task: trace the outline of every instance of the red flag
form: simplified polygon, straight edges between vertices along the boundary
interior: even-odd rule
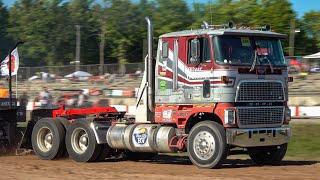
[[[11,56],[11,75],[16,75],[18,71],[19,65],[19,58],[18,49],[16,48],[12,51]],[[4,76],[8,76],[9,74],[9,56],[7,56],[1,63],[1,75]]]

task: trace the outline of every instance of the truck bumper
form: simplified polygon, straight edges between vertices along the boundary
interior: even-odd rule
[[[281,126],[283,127],[273,128],[264,128],[246,129],[230,128],[226,129],[226,132],[227,144],[242,147],[268,146],[279,145],[284,144],[288,142],[291,136],[291,130],[289,126]]]

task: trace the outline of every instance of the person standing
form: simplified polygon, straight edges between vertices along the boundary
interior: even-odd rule
[[[79,94],[77,104],[78,107],[83,107],[87,105],[87,103],[88,99],[89,99],[87,95],[87,91],[86,90],[82,90]]]
[[[20,106],[27,107],[29,96],[28,96],[26,91],[25,90],[19,98],[19,102]]]
[[[47,87],[43,87],[43,92],[42,90],[39,94],[39,98],[41,105],[41,107],[47,107],[51,105],[52,103],[52,97]]]

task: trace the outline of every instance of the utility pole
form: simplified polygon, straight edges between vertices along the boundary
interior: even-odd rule
[[[80,31],[81,27],[80,25],[76,25],[76,58],[75,65],[76,71],[79,71],[80,69],[80,55],[81,39],[81,35]]]
[[[292,19],[290,23],[290,28],[289,43],[289,56],[294,56],[294,49],[295,33],[295,19]]]
[[[100,54],[99,63],[100,61],[100,66],[99,71],[100,69],[100,75],[103,75],[104,71],[104,57],[105,41],[105,34],[104,30],[102,30],[100,36],[101,40],[100,38],[100,51],[99,56]]]

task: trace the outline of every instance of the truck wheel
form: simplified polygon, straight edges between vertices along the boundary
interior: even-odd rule
[[[248,148],[248,153],[253,162],[260,165],[279,165],[286,153],[287,147],[287,143],[282,145],[276,146],[258,147]]]
[[[31,136],[32,146],[34,151],[36,155],[42,159],[48,160],[52,160],[58,158],[62,156],[65,149],[64,139],[65,137],[65,131],[63,127],[60,123],[56,121],[51,118],[43,118],[38,121],[35,125],[32,131],[32,138]]]
[[[65,118],[57,117],[59,118],[55,118],[55,121],[57,121],[61,124],[65,131],[65,132],[67,131],[67,127],[68,127],[70,123],[69,120],[68,120]],[[62,153],[61,157],[65,157],[64,158],[68,157],[68,154],[66,148],[64,148]]]
[[[196,124],[191,130],[188,137],[188,141],[187,145],[188,155],[193,164],[201,168],[218,168],[221,164],[227,157],[227,147],[225,133],[223,126],[215,122],[211,121],[203,121]]]
[[[78,162],[92,162],[97,160],[99,155],[101,151],[102,146],[98,144],[97,144],[95,136],[93,130],[89,127],[89,123],[86,122],[86,120],[76,120],[76,121],[70,124],[67,130],[65,142],[66,143],[67,151],[70,157],[74,160]]]
[[[157,155],[157,153],[151,153],[143,152],[139,152],[125,151],[124,154],[124,158],[130,161],[148,160],[152,159],[153,157]]]

